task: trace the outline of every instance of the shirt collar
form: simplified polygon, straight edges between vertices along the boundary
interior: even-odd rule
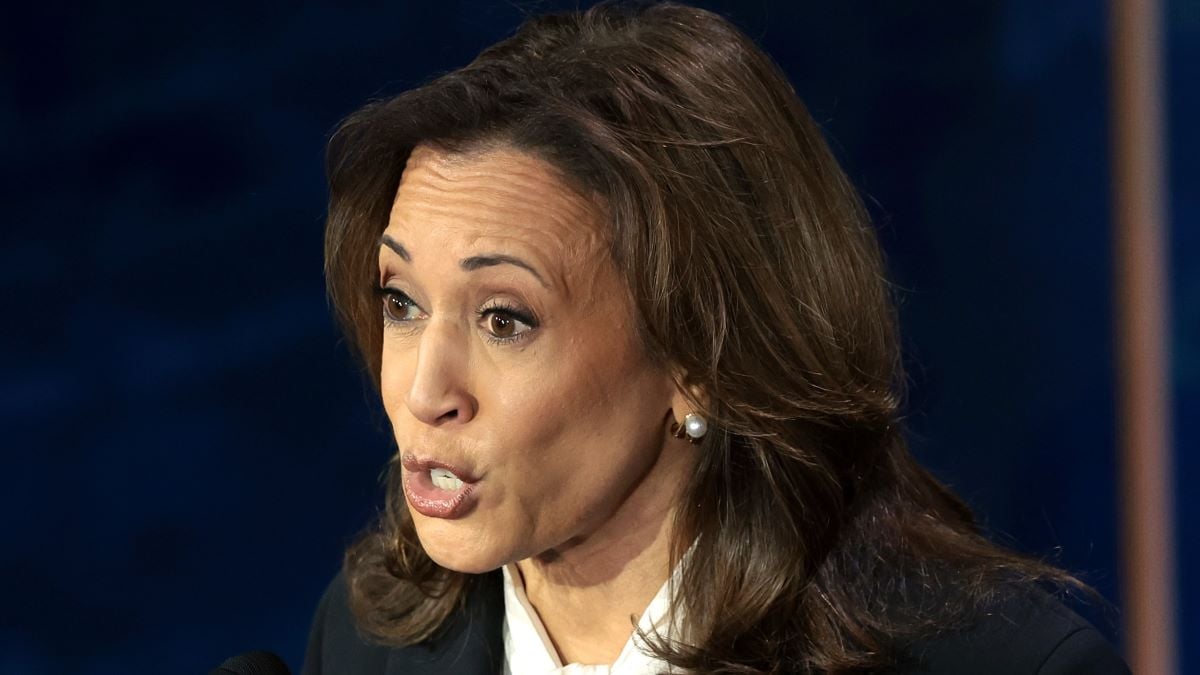
[[[650,653],[636,630],[629,638],[617,659],[611,664],[562,664],[536,611],[527,599],[521,575],[513,562],[503,567],[505,615],[503,629],[506,674],[535,675],[561,674],[580,675],[636,675],[670,672],[669,664]],[[669,639],[676,639],[680,636],[681,620],[670,621],[671,586],[678,585],[682,565],[677,565],[671,576],[662,586],[644,611],[637,624],[640,631],[652,636],[657,634]]]

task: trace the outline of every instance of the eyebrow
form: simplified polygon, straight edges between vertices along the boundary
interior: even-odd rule
[[[379,245],[387,247],[391,249],[402,259],[406,262],[411,262],[411,256],[402,244],[401,244],[393,238],[386,234],[383,234],[380,238]]]
[[[499,253],[489,253],[467,257],[461,260],[458,265],[465,271],[473,271],[481,268],[507,264],[521,268],[532,274],[544,287],[549,288],[549,286],[539,272],[530,264],[518,257]],[[379,242],[381,246],[385,246],[393,251],[403,260],[411,263],[412,259],[411,255],[403,245],[389,235],[383,234],[380,238]]]

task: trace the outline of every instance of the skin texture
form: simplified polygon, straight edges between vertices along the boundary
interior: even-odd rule
[[[648,361],[636,337],[633,303],[609,255],[602,212],[595,202],[571,188],[546,161],[504,145],[458,155],[420,145],[409,158],[394,202],[379,258],[385,320],[381,378],[383,400],[401,454],[447,462],[477,476],[474,507],[457,519],[429,518],[410,508],[422,545],[436,563],[461,572],[482,573],[516,561],[531,601],[564,663],[611,663],[630,635],[633,623],[669,575],[669,527],[680,489],[694,463],[694,447],[669,435],[669,424],[692,410],[667,369]],[[508,262],[465,269],[460,261],[475,256],[513,256],[529,264],[538,275]],[[498,304],[536,318],[529,323],[495,310]],[[496,336],[518,337],[514,342],[494,343]]]

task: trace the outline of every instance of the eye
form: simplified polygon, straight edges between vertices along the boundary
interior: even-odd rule
[[[532,316],[513,307],[501,306],[491,306],[479,312],[482,327],[488,334],[489,340],[495,343],[511,343],[520,340],[537,326],[537,321]]]
[[[404,293],[394,289],[384,287],[379,289],[383,304],[383,313],[386,321],[396,323],[406,323],[423,318],[423,313],[418,305]]]

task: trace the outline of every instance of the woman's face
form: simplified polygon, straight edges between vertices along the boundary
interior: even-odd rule
[[[378,252],[384,322],[381,393],[399,449],[406,500],[424,549],[440,565],[463,572],[484,572],[510,562],[553,551],[612,528],[611,523],[631,500],[648,503],[671,491],[661,475],[664,453],[687,452],[687,444],[668,437],[673,407],[682,404],[668,373],[648,362],[636,337],[633,305],[610,257],[603,221],[595,205],[562,181],[547,162],[509,147],[461,156],[420,145],[408,160]]]

